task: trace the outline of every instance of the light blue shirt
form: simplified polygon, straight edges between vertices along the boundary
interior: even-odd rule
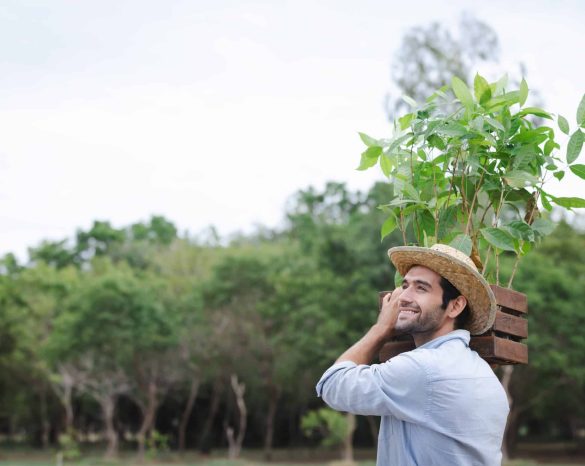
[[[470,333],[465,330],[456,330],[433,340],[413,350],[396,356],[381,364],[361,365],[346,361],[335,364],[324,373],[317,385],[317,392],[332,409],[358,414],[382,416],[378,442],[377,466],[500,466],[502,461],[501,448],[509,407],[504,389],[488,364],[474,351],[469,348]]]

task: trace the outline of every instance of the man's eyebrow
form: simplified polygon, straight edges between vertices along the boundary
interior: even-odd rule
[[[432,288],[432,285],[428,282],[424,280],[418,279],[411,281],[415,283],[415,284],[419,284],[427,287]],[[409,283],[409,281],[405,278],[404,280],[403,278],[403,283]]]

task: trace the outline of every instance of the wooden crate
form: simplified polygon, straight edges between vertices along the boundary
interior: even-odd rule
[[[507,365],[512,364],[528,364],[528,348],[522,340],[528,337],[528,323],[526,316],[528,309],[526,295],[515,291],[497,286],[491,285],[498,305],[494,325],[484,334],[471,337],[470,347],[477,352],[484,359],[491,364]],[[385,361],[398,354],[415,348],[414,341],[410,335],[401,335],[394,338],[383,346],[379,354],[380,361]],[[379,307],[381,308],[383,298],[389,291],[379,292]]]

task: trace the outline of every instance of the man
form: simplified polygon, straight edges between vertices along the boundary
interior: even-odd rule
[[[493,324],[496,307],[495,296],[469,257],[456,249],[443,245],[436,245],[430,248],[414,247],[397,247],[389,250],[390,259],[404,279],[402,286],[385,297],[378,319],[365,336],[340,356],[334,365],[325,372],[317,385],[317,392],[331,408],[356,414],[382,416],[378,445],[377,466],[444,466],[501,465],[501,446],[509,408],[505,392],[488,364],[469,348],[470,334],[482,334]],[[381,364],[368,365],[388,339],[399,332],[413,335],[417,349],[396,356]]]

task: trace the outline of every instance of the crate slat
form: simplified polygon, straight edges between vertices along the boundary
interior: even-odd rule
[[[473,350],[477,351],[480,356],[489,362],[501,364],[528,364],[528,349],[525,344],[511,340],[491,335],[475,337],[471,338],[470,346]]]
[[[528,321],[524,318],[505,313],[497,310],[493,330],[507,334],[519,338],[527,338],[528,334]]]
[[[495,285],[490,285],[490,286],[496,298],[496,302],[501,306],[515,311],[523,313],[527,313],[528,309],[527,298],[525,294],[521,293],[505,288]]]

